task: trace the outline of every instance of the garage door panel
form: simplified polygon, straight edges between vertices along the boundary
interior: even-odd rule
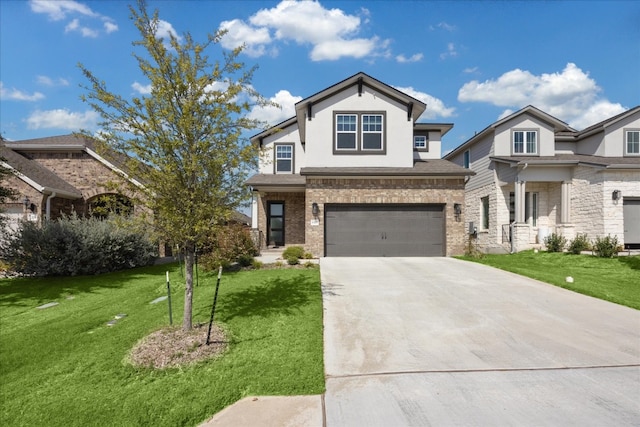
[[[439,205],[372,205],[355,204],[351,205],[325,205],[325,239],[327,256],[443,256],[444,224],[443,207]]]

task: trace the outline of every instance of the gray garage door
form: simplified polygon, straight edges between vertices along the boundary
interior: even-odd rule
[[[640,248],[640,200],[636,199],[624,199],[623,204],[624,228],[624,238],[625,246],[629,248]]]
[[[325,205],[325,256],[364,256],[368,257],[433,256],[444,256],[444,218],[442,205],[424,205],[420,204],[398,205],[348,204],[350,205]]]

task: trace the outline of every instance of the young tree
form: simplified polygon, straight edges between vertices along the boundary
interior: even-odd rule
[[[128,158],[125,169],[143,184],[143,188],[135,188],[154,213],[153,224],[161,236],[180,245],[185,250],[185,277],[186,281],[183,330],[192,329],[193,268],[196,247],[215,226],[227,218],[232,209],[248,197],[243,183],[257,158],[257,151],[240,134],[262,124],[246,116],[252,105],[269,105],[250,85],[255,68],[247,69],[238,59],[241,49],[221,52],[221,59],[210,63],[205,51],[219,43],[225,33],[218,31],[209,35],[205,43],[196,43],[188,32],[180,38],[172,34],[168,41],[158,37],[159,19],[157,9],[150,17],[144,0],[139,0],[137,9],[130,7],[132,18],[142,38],[133,45],[143,47],[145,55],[134,54],[140,68],[151,84],[151,94],[129,100],[108,90],[106,85],[81,64],[79,66],[91,84],[84,88],[89,92],[81,98],[102,116],[101,129],[96,138],[100,144]]]

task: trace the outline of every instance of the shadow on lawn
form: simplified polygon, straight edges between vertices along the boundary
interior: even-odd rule
[[[114,289],[123,287],[129,283],[151,275],[158,275],[164,282],[164,271],[177,269],[177,266],[171,267],[165,266],[151,266],[119,271],[92,276],[74,276],[64,277],[60,276],[44,277],[24,277],[0,280],[0,306],[27,307],[35,307],[45,303],[61,300],[70,296],[85,293],[92,293],[100,289],[110,288]]]
[[[618,257],[618,261],[622,263],[627,265],[630,268],[634,270],[640,270],[640,256],[621,256],[623,257]]]
[[[280,314],[291,314],[309,302],[309,292],[314,290],[314,281],[307,277],[301,275],[288,279],[274,278],[261,283],[248,289],[227,294],[219,301],[221,320],[225,322],[237,317],[257,316],[264,317]]]

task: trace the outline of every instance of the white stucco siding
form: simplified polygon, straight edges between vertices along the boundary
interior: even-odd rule
[[[365,86],[362,95],[358,95],[357,86],[353,86],[312,106],[312,119],[306,122],[306,167],[411,167],[413,163],[413,120],[407,120],[407,107]],[[386,154],[334,154],[334,115],[335,111],[344,112],[386,112],[384,127]]]
[[[611,157],[620,157],[625,155],[625,149],[626,139],[625,130],[640,130],[640,113],[636,114],[625,118],[605,128],[604,134],[605,132],[604,156]]]
[[[299,173],[301,167],[305,167],[306,159],[305,150],[302,144],[301,144],[297,125],[291,125],[263,139],[263,143],[261,151],[259,166],[259,172],[266,174],[274,174],[274,148],[276,144],[294,144],[294,173]]]
[[[429,150],[427,152],[423,151],[414,151],[413,156],[414,159],[420,159],[424,160],[431,159],[441,159],[441,136],[440,132],[434,131],[429,131],[428,134],[428,142],[427,142]]]
[[[553,156],[555,153],[555,135],[552,127],[546,123],[528,115],[524,114],[516,117],[496,127],[495,134],[495,146],[494,148],[495,156],[508,156],[513,155],[512,150],[512,130],[533,130],[538,131],[538,153],[535,155],[544,156]]]
[[[601,156],[605,156],[604,135],[601,131],[599,133],[592,135],[582,139],[577,143],[576,148],[576,154],[594,155]]]

